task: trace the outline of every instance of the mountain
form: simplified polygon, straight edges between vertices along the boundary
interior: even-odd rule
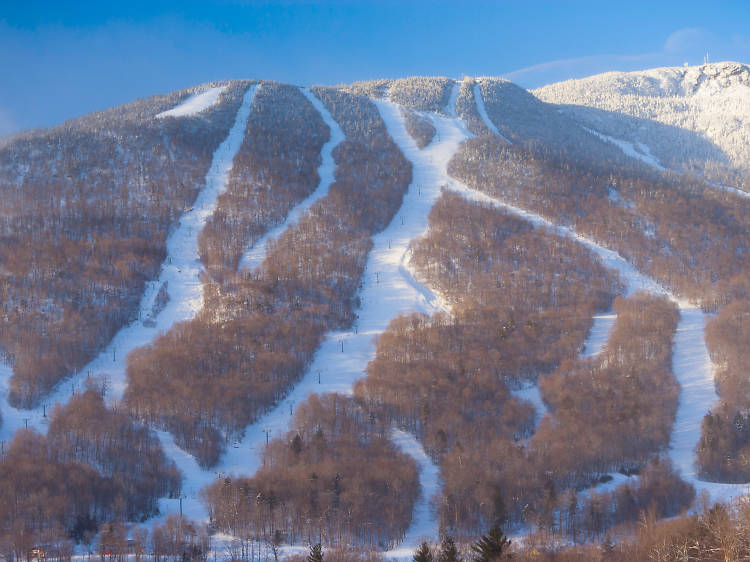
[[[631,73],[612,72],[583,79],[566,81],[539,88],[532,93],[541,100],[559,105],[561,112],[584,127],[625,143],[637,156],[656,165],[682,172],[698,173],[714,181],[731,185],[745,185],[750,164],[750,124],[747,117],[750,112],[750,67],[739,63],[725,62],[692,67],[661,68]]]
[[[16,135],[0,148],[0,370],[3,455],[0,484],[0,546],[21,558],[36,544],[56,557],[93,539],[103,551],[122,552],[129,538],[164,554],[229,549],[234,538],[263,558],[318,540],[347,560],[367,544],[391,558],[409,559],[420,542],[447,534],[466,544],[499,522],[522,535],[536,530],[571,542],[600,540],[608,531],[633,525],[645,509],[656,519],[678,517],[702,491],[723,502],[742,494],[750,474],[750,393],[743,368],[750,356],[750,328],[743,320],[750,305],[750,198],[747,194],[748,68],[735,62],[696,67],[607,74],[527,91],[501,78],[419,77],[307,88],[265,80],[233,80],[202,85],[71,120],[58,127]],[[209,547],[208,532],[221,531]]]

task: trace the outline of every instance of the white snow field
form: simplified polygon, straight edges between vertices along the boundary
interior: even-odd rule
[[[16,410],[7,404],[8,381],[13,371],[5,364],[0,369],[0,411],[4,417],[0,435],[7,441],[17,428],[28,426],[46,434],[44,410],[57,403],[65,404],[73,392],[82,388],[87,376],[100,377],[107,381],[107,398],[111,403],[121,400],[126,386],[125,369],[125,358],[130,351],[149,343],[159,334],[168,330],[174,323],[194,317],[201,308],[203,296],[200,275],[203,270],[198,254],[197,239],[199,232],[213,212],[218,197],[225,189],[234,158],[242,143],[246,124],[257,87],[252,85],[245,94],[234,123],[227,136],[215,152],[205,182],[192,208],[183,214],[176,229],[171,233],[167,241],[167,257],[162,266],[158,279],[147,285],[139,307],[139,319],[122,328],[102,352],[76,375],[59,384],[45,400],[43,406],[34,410]],[[163,310],[153,317],[155,300],[160,288],[165,284],[170,298]]]
[[[456,80],[452,85],[448,103],[444,110],[446,115],[452,118],[457,118],[457,112],[456,107],[458,98],[460,94],[460,83]]]
[[[345,140],[345,136],[339,125],[333,118],[318,97],[306,88],[300,88],[301,93],[305,96],[318,111],[330,130],[330,140],[321,148],[321,164],[318,169],[320,181],[316,190],[302,202],[293,208],[282,223],[270,230],[263,236],[244,253],[240,260],[238,269],[255,269],[262,263],[267,253],[267,245],[270,240],[275,240],[288,228],[297,223],[302,216],[307,212],[314,203],[328,194],[329,188],[335,178],[335,163],[332,153],[336,146]]]
[[[204,111],[217,103],[220,95],[226,90],[227,86],[212,87],[202,92],[192,95],[172,109],[156,114],[156,118],[192,116]]]
[[[605,313],[603,314],[597,314],[593,316],[593,323],[584,344],[584,351],[581,356],[584,357],[592,357],[599,354],[608,340],[617,316],[613,313]]]

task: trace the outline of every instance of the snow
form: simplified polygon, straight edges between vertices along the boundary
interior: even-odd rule
[[[723,62],[690,67],[661,68],[629,73],[611,72],[577,80],[569,80],[540,88],[531,92],[542,101],[559,104],[567,115],[581,124],[618,139],[626,139],[637,153],[638,141],[645,141],[650,150],[643,152],[647,160],[651,151],[660,164],[676,171],[701,172],[714,180],[722,180],[728,172],[733,183],[747,176],[750,157],[750,67],[734,62]]]
[[[457,118],[457,112],[456,107],[458,98],[460,94],[460,85],[458,81],[454,81],[453,85],[452,85],[448,103],[444,109],[445,114],[453,118]]]
[[[477,109],[481,117],[485,124],[490,130],[493,133],[506,143],[512,144],[508,139],[501,134],[487,113],[483,98],[482,96],[480,84],[478,82],[474,87],[474,96]]]
[[[173,108],[155,115],[157,118],[193,116],[209,108],[217,103],[220,95],[228,88],[226,86],[213,87],[199,93],[194,94]]]
[[[593,323],[586,340],[584,344],[584,351],[581,356],[584,357],[592,357],[598,355],[602,350],[608,339],[617,317],[615,313],[607,313],[605,314],[598,314],[593,316]]]
[[[393,428],[391,436],[392,441],[404,452],[410,455],[417,462],[420,474],[421,493],[414,507],[413,520],[406,534],[399,547],[387,552],[388,559],[405,560],[412,560],[414,548],[424,541],[433,542],[438,538],[435,519],[429,501],[441,491],[439,468],[425,452],[420,442],[411,434],[397,428]]]
[[[198,253],[197,236],[213,212],[218,196],[225,190],[234,157],[241,145],[247,120],[257,87],[252,85],[246,93],[233,125],[226,138],[216,150],[203,187],[192,208],[183,214],[177,227],[167,239],[167,258],[162,265],[158,278],[147,285],[139,307],[138,319],[121,329],[103,351],[77,374],[57,386],[44,402],[48,411],[54,403],[64,404],[74,392],[82,390],[88,375],[103,378],[107,384],[107,397],[110,402],[121,401],[126,385],[126,357],[129,352],[152,342],[159,334],[167,331],[177,322],[192,319],[202,307],[203,296],[200,275],[203,270]],[[2,439],[8,440],[18,428],[25,427],[24,419],[28,419],[28,426],[46,434],[46,421],[43,406],[32,410],[16,410],[7,403],[7,391],[12,369],[3,363],[0,367],[0,410],[3,416],[3,424],[0,433]],[[165,308],[153,319],[154,302],[160,288],[166,281],[170,298]],[[142,322],[147,319],[152,320],[149,327]]]
[[[633,143],[623,140],[617,139],[581,125],[583,129],[599,138],[620,148],[626,155],[643,162],[661,171],[665,170],[656,157],[653,156],[648,146],[641,142]]]
[[[318,97],[307,89],[300,88],[301,93],[307,98],[318,111],[330,130],[330,138],[321,149],[321,163],[318,169],[318,173],[320,180],[318,187],[312,194],[292,209],[283,222],[273,229],[269,231],[247,250],[243,255],[239,263],[239,269],[251,270],[257,268],[266,257],[268,242],[277,238],[288,228],[297,223],[302,216],[311,208],[313,204],[328,194],[329,188],[335,178],[335,163],[332,153],[336,146],[345,140],[345,136],[339,125],[333,118]]]

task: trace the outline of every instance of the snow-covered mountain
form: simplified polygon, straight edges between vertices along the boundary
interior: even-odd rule
[[[626,142],[639,154],[667,168],[682,172],[687,171],[702,173],[715,181],[739,183],[747,182],[747,175],[750,168],[750,66],[735,62],[722,62],[695,66],[660,68],[635,72],[610,72],[586,78],[555,83],[532,91],[540,100],[559,105],[561,112],[589,129],[618,141]]]
[[[116,528],[99,526],[102,520],[143,521],[156,538],[181,531],[183,515],[222,534],[214,547],[271,558],[283,542],[292,555],[317,540],[327,548],[372,545],[389,558],[410,560],[417,544],[446,534],[470,540],[498,520],[520,535],[535,528],[567,540],[595,539],[614,526],[633,524],[646,507],[659,517],[677,516],[702,490],[718,501],[739,496],[750,477],[750,391],[743,369],[750,356],[750,327],[741,322],[750,305],[750,199],[745,191],[750,163],[750,68],[737,62],[608,74],[555,84],[530,92],[498,77],[419,77],[310,88],[253,79],[214,83],[143,100],[44,130],[19,134],[0,148],[0,438],[11,462],[0,464],[0,517],[0,545],[12,542],[20,521],[29,521],[31,541],[97,538],[104,547],[116,550]],[[25,477],[36,464],[44,469],[38,483]],[[33,493],[42,486],[54,501]]]

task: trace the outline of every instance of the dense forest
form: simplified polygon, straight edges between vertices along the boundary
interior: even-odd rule
[[[410,521],[419,486],[414,459],[396,449],[388,439],[387,430],[349,397],[336,394],[313,395],[298,408],[286,438],[271,441],[263,452],[263,467],[251,478],[219,479],[203,492],[212,520],[220,530],[245,539],[269,539],[282,530],[285,542],[333,545],[364,544],[386,548],[392,546],[403,537]]]
[[[697,447],[697,461],[701,472],[707,479],[724,482],[747,482],[750,478],[750,415],[750,381],[747,375],[746,367],[750,358],[750,300],[736,300],[723,307],[706,326],[706,340],[715,368],[715,379],[721,400],[703,420],[701,440]]]
[[[131,104],[78,119],[41,133],[29,134],[0,149],[0,264],[0,347],[14,370],[9,399],[15,406],[32,407],[63,378],[77,371],[92,359],[122,326],[133,319],[146,283],[155,278],[165,257],[167,237],[185,208],[189,207],[202,186],[214,151],[229,131],[248,82],[231,82],[215,106],[197,116],[153,118],[190,94],[188,90],[136,101]]]
[[[583,164],[557,159],[545,152],[536,152],[509,145],[488,135],[466,141],[451,162],[450,173],[467,184],[490,195],[540,214],[555,222],[565,224],[616,250],[639,269],[660,281],[664,286],[687,299],[699,301],[706,310],[715,310],[732,299],[745,294],[750,263],[750,200],[688,179],[653,178],[615,167],[605,175]]]
[[[18,431],[4,453],[0,468],[0,502],[4,507],[0,511],[0,544],[4,552],[15,551],[18,559],[24,559],[32,544],[65,543],[69,538],[78,541],[91,541],[101,525],[111,521],[129,521],[145,519],[158,513],[157,498],[179,495],[182,477],[176,466],[165,458],[158,441],[148,428],[135,424],[127,414],[108,409],[103,402],[100,383],[91,380],[90,388],[75,396],[63,407],[58,406],[50,416],[48,436],[44,436],[30,429]]]
[[[204,309],[195,320],[178,325],[146,347],[132,353],[128,359],[128,388],[124,399],[133,415],[164,427],[175,434],[179,444],[197,456],[204,467],[215,465],[228,439],[242,435],[245,426],[279,400],[302,375],[326,331],[352,325],[358,289],[371,242],[369,236],[383,229],[394,215],[411,180],[410,166],[388,135],[375,106],[367,99],[327,88],[314,89],[348,137],[333,151],[337,166],[335,179],[326,197],[320,200],[293,226],[269,244],[266,258],[257,271],[239,271],[221,286],[206,284]],[[298,174],[299,159],[288,159],[289,175]],[[310,138],[309,134],[294,129],[288,132]],[[308,150],[302,153],[317,159],[318,154]],[[301,95],[294,103],[309,104]]]

